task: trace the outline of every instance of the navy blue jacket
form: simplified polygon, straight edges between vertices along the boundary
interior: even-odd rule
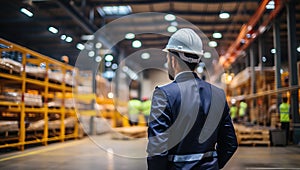
[[[151,111],[148,130],[148,144],[147,148],[148,156],[147,161],[149,170],[173,170],[206,169],[204,170],[213,169],[215,170],[223,168],[228,161],[237,149],[237,141],[232,121],[230,117],[228,104],[225,100],[223,101],[222,110],[220,120],[216,120],[216,128],[211,133],[208,139],[203,142],[199,142],[199,138],[200,134],[208,115],[210,107],[213,107],[219,103],[211,103],[212,93],[212,85],[200,79],[195,73],[188,72],[179,74],[172,83],[156,88],[153,94]],[[205,153],[211,151],[216,151],[218,154],[204,159],[199,160],[175,162],[170,161],[170,155],[188,155],[192,154]]]

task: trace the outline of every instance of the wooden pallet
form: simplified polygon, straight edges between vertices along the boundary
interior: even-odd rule
[[[250,145],[254,146],[259,145],[265,145],[270,146],[271,142],[270,141],[270,137],[269,130],[267,129],[256,127],[247,127],[239,125],[238,125],[236,126],[235,127],[236,133],[239,145]]]
[[[115,139],[119,139],[126,140],[140,138],[145,138],[147,135],[147,127],[135,126],[133,127],[129,127],[115,128],[113,129],[112,138]]]

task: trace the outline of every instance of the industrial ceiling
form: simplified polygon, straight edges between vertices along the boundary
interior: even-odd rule
[[[87,42],[85,35],[92,35],[99,29],[109,24],[114,21],[130,14],[136,14],[148,12],[157,12],[167,14],[174,14],[177,18],[181,18],[190,22],[201,30],[207,37],[210,41],[214,41],[218,44],[215,48],[219,56],[225,55],[229,48],[235,41],[240,33],[243,25],[248,23],[259,7],[262,1],[258,0],[241,0],[237,1],[229,0],[219,0],[203,1],[189,0],[185,1],[181,0],[170,1],[162,0],[151,0],[149,1],[143,0],[56,0],[12,0],[8,1],[1,1],[0,12],[0,37],[59,60],[61,56],[66,55],[70,57],[70,64],[74,65],[79,54],[78,43],[83,44]],[[143,16],[145,17],[131,19],[131,24],[119,22],[119,26],[122,33],[135,32],[144,31],[152,34],[141,34],[135,35],[135,40],[140,40],[142,44],[140,48],[132,48],[132,40],[123,39],[116,44],[114,48],[119,52],[121,51],[125,57],[133,53],[142,51],[150,48],[163,49],[169,37],[164,35],[172,35],[166,30],[173,24],[170,21],[156,20],[152,17]],[[285,7],[278,14],[280,17],[280,22],[282,49],[282,54],[283,58],[287,58],[287,23]],[[272,59],[273,55],[270,51],[273,47],[273,35],[272,26],[267,26],[264,35],[264,43],[265,55]],[[299,46],[300,38],[300,3],[296,1],[296,22],[297,46]],[[106,7],[118,7],[121,6],[129,7],[129,11],[125,11],[125,13],[111,13],[105,10]],[[266,9],[261,17],[258,21],[258,25],[264,21],[272,11],[272,9]],[[34,15],[30,17],[19,11],[23,8],[29,10]],[[228,19],[223,19],[218,15],[222,12],[227,12],[231,15]],[[53,27],[57,29],[58,33],[51,33],[48,27]],[[214,38],[212,33],[221,33],[222,38]],[[177,29],[183,26],[175,22]],[[163,55],[158,52],[150,55]],[[66,39],[67,37],[71,37],[67,43]],[[271,60],[269,65],[275,64]],[[153,34],[158,32],[162,34]]]

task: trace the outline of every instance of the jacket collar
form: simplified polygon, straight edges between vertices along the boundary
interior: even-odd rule
[[[186,71],[188,72],[182,72],[177,74],[175,78],[175,82],[177,82],[177,83],[186,81],[194,79],[198,81],[200,81],[199,86],[201,88],[203,88],[204,87],[203,80],[199,78],[197,74],[196,73],[191,71]]]

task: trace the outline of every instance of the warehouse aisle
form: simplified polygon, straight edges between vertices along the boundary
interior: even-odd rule
[[[109,145],[115,146],[112,148],[108,149],[110,152],[118,150],[118,152],[127,153],[131,152],[131,158],[127,157],[119,156],[106,152],[92,141],[90,138],[85,138],[80,140],[51,144],[45,147],[38,147],[30,149],[27,149],[23,152],[16,152],[3,155],[0,155],[0,170],[15,169],[25,170],[28,169],[62,169],[66,170],[81,169],[118,170],[142,170],[146,169],[146,159],[142,159],[132,158],[145,154],[143,149],[146,145],[145,140],[112,140],[110,134],[102,135],[93,137],[96,143],[100,142],[102,146]],[[243,169],[300,169],[300,148],[295,146],[291,146],[289,147],[240,147],[228,165],[224,169],[230,170],[234,169],[238,170]]]

